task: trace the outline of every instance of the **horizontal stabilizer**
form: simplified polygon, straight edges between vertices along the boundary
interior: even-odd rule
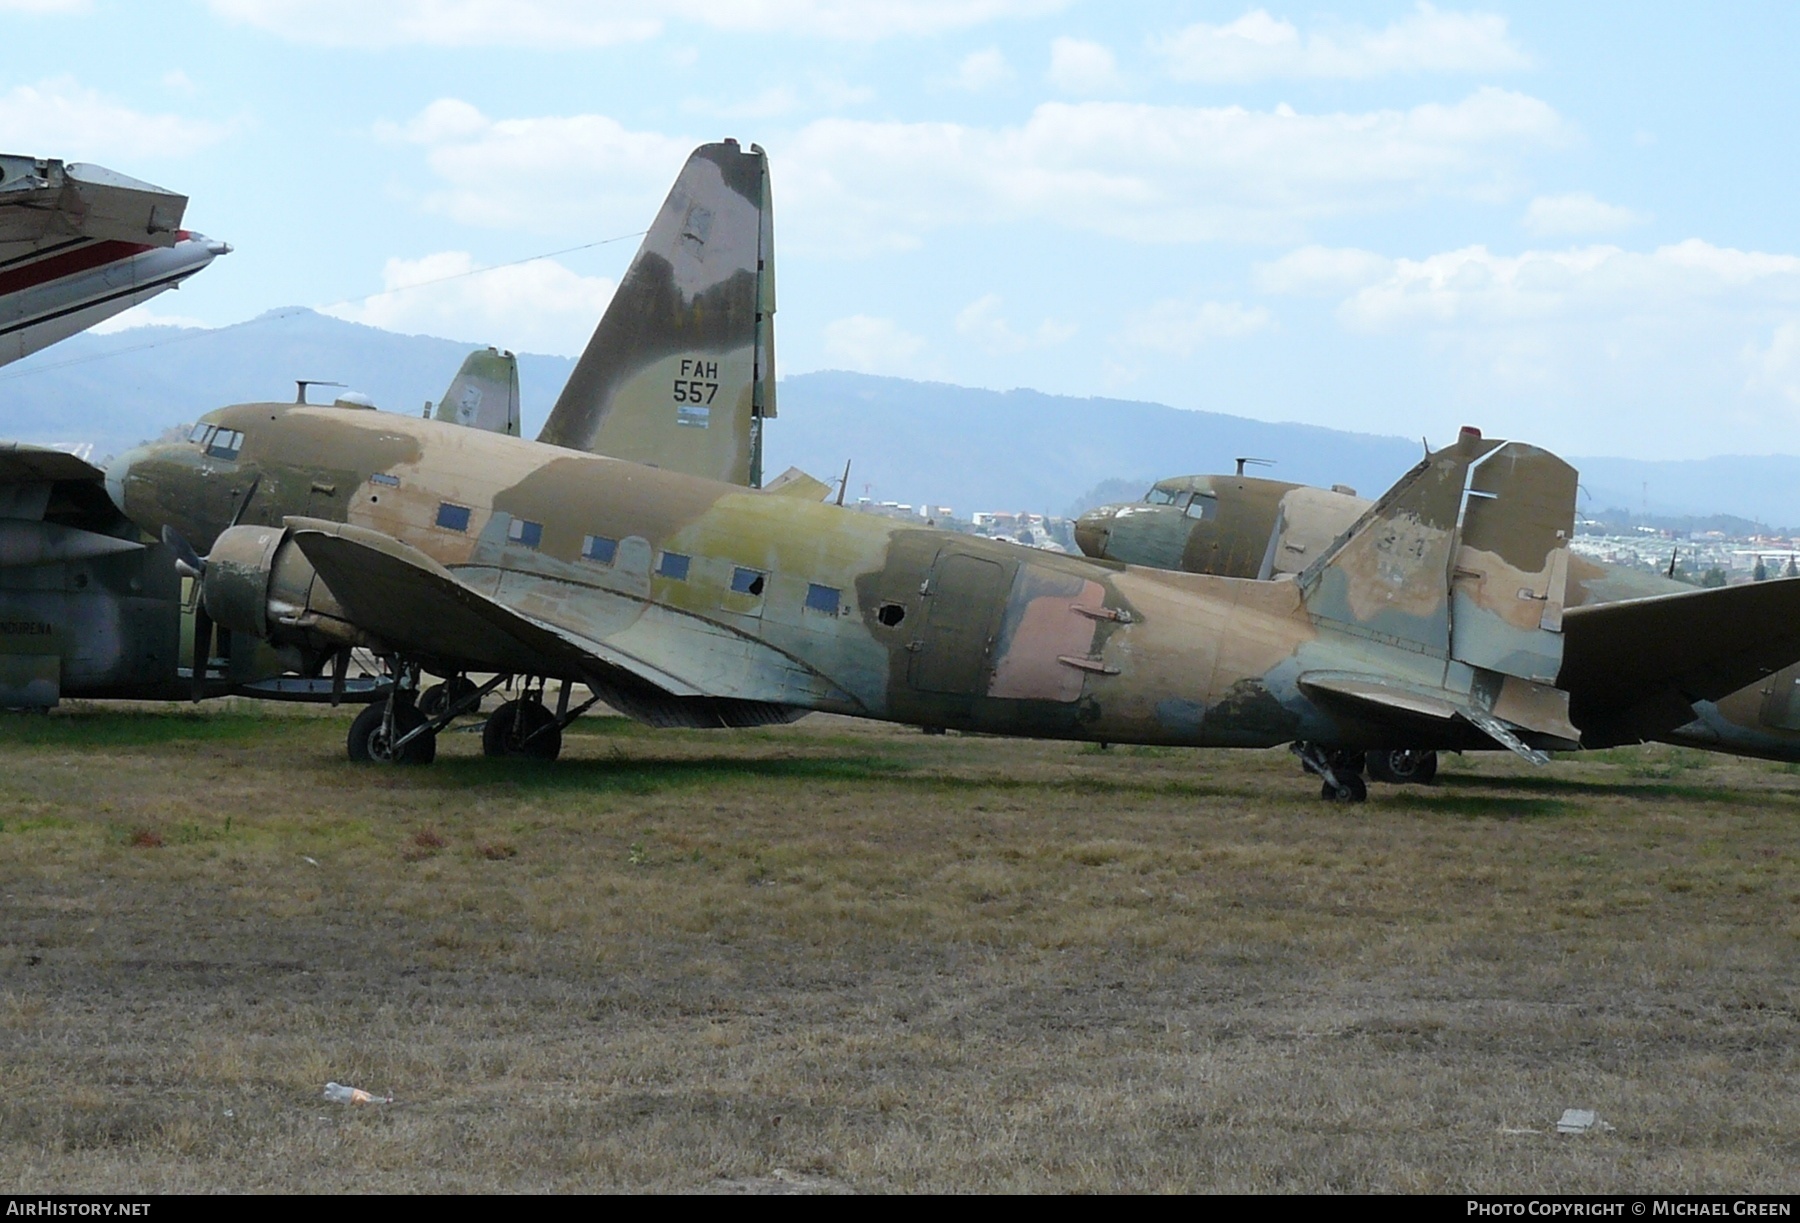
[[[1486,689],[1479,688],[1467,699],[1442,689],[1436,689],[1385,676],[1334,672],[1313,672],[1299,676],[1299,686],[1313,694],[1359,706],[1364,717],[1401,724],[1442,723],[1461,718],[1494,741],[1535,764],[1547,763],[1548,756],[1524,743],[1517,732],[1521,730],[1548,737],[1553,746],[1575,746],[1575,732],[1560,712],[1560,692],[1507,677],[1494,676],[1496,686]]]
[[[1563,616],[1564,660],[1557,684],[1578,695],[1573,714],[1586,742],[1625,741],[1658,733],[1691,718],[1690,701],[1718,700],[1800,659],[1800,577],[1568,609]]]

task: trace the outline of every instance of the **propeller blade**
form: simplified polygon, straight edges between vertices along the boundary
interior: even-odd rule
[[[162,529],[161,535],[163,543],[174,552],[178,568],[183,568],[187,576],[199,579],[205,575],[205,562],[197,553],[189,542],[172,525],[165,525]]]
[[[202,602],[196,605],[194,627],[192,678],[192,699],[196,704],[205,698],[213,635],[213,623]]]

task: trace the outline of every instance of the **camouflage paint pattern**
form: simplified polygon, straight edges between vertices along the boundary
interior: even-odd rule
[[[746,153],[733,141],[701,146],[689,157],[554,407],[538,441],[743,485],[761,484],[761,432],[764,420],[775,416],[773,230],[766,156],[755,144]]]
[[[435,419],[516,437],[520,435],[520,385],[515,355],[490,347],[470,353],[436,408]]]
[[[1084,514],[1076,526],[1077,541],[1086,555],[1145,565],[1178,554],[1182,571],[1265,578],[1301,571],[1319,551],[1354,525],[1373,503],[1350,494],[1252,477],[1186,476],[1159,481],[1151,495],[1161,500],[1103,506]],[[1453,621],[1459,628],[1459,658],[1480,662],[1482,658],[1541,686],[1552,673],[1567,685],[1572,677],[1552,669],[1550,655],[1507,658],[1494,653],[1494,643],[1524,634],[1527,641],[1532,620],[1551,627],[1566,610],[1694,592],[1694,587],[1654,573],[1595,562],[1562,550],[1560,562],[1550,562],[1512,534],[1534,524],[1538,537],[1561,528],[1565,503],[1561,493],[1529,502],[1511,495],[1497,531],[1489,525],[1491,500],[1474,496],[1454,582]],[[1570,717],[1590,747],[1649,739],[1772,759],[1800,761],[1800,702],[1795,701],[1800,662],[1713,701],[1670,694],[1653,707],[1622,707],[1577,685],[1571,696]],[[1542,456],[1546,490],[1572,482],[1573,473],[1552,456]],[[1477,467],[1476,491],[1495,491],[1500,470]],[[1566,565],[1561,603],[1551,598],[1555,563]],[[1499,628],[1500,637],[1461,636],[1460,628],[1472,619],[1485,633]],[[1490,612],[1468,596],[1471,585],[1488,588]],[[1264,560],[1255,568],[1244,559],[1259,541]],[[1203,515],[1190,509],[1196,497],[1212,498]]]
[[[1467,440],[1412,472],[1305,580],[1254,581],[1153,570],[1040,552],[619,460],[383,412],[262,403],[220,410],[206,420],[244,433],[240,454],[227,463],[188,443],[150,447],[123,457],[113,479],[127,514],[150,531],[169,525],[235,559],[209,572],[207,600],[230,628],[315,644],[334,633],[415,658],[434,670],[518,670],[584,680],[616,706],[662,724],[741,724],[815,710],[1003,734],[1165,744],[1259,746],[1300,738],[1345,746],[1487,741],[1475,718],[1502,718],[1507,676],[1451,661],[1443,611],[1450,598],[1449,554],[1441,538],[1469,464],[1491,453],[1514,455],[1524,448]],[[1558,740],[1558,727],[1532,710],[1510,732],[1532,742]],[[1432,562],[1381,541],[1421,540]],[[210,489],[251,490],[244,505]],[[244,525],[220,539],[234,513]]]

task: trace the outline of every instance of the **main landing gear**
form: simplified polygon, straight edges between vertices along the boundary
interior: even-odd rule
[[[1292,745],[1292,749],[1300,758],[1304,770],[1322,777],[1321,799],[1332,802],[1359,803],[1367,800],[1367,786],[1361,774],[1364,766],[1364,753],[1323,748],[1314,743],[1300,742]]]
[[[499,674],[480,686],[462,674],[418,692],[419,666],[389,660],[394,682],[389,699],[367,706],[351,724],[347,746],[351,761],[425,765],[435,759],[436,735],[458,717],[478,711],[482,700],[492,691],[513,681],[513,676]],[[527,679],[520,697],[505,702],[489,716],[481,731],[486,756],[552,761],[559,756],[563,729],[599,701],[596,696],[570,710],[571,683],[563,682],[554,714],[544,703],[546,681],[541,678]]]
[[[1390,750],[1372,750],[1366,753],[1367,771],[1370,779],[1391,784],[1432,784],[1437,771],[1438,759],[1436,751],[1417,749],[1394,749]]]

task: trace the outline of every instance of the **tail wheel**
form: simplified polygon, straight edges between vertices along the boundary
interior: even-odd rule
[[[396,753],[391,745],[427,723],[426,717],[410,704],[395,705],[391,734],[386,724],[387,702],[377,702],[366,706],[351,724],[347,745],[349,758],[353,761],[410,764],[429,764],[435,759],[435,732],[426,730],[404,743]]]
[[[534,700],[515,700],[504,703],[490,715],[483,729],[483,749],[486,756],[546,760],[555,760],[559,754],[561,743],[561,729],[555,725],[556,718],[545,706]]]
[[[1361,776],[1346,770],[1337,773],[1337,785],[1328,780],[1322,784],[1321,798],[1328,802],[1351,803],[1363,803],[1367,797],[1367,785]]]

